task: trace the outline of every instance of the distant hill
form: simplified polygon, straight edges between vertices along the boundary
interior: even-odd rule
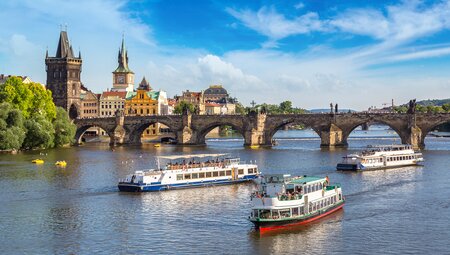
[[[430,105],[437,106],[441,106],[447,103],[450,103],[450,98],[448,99],[440,99],[426,100],[422,100],[417,102],[418,104],[426,106]]]
[[[417,101],[416,103],[423,106],[441,106],[447,103],[450,103],[450,98],[448,99],[432,99]],[[408,103],[406,103],[401,106],[408,106]]]

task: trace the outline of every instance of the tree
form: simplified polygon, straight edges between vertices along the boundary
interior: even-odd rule
[[[243,115],[248,113],[248,109],[241,104],[242,103],[237,102],[235,106],[235,113],[237,114],[241,114]]]
[[[285,101],[279,104],[281,105],[279,107],[281,112],[284,113],[292,113],[292,102],[290,101]]]
[[[181,114],[185,111],[187,111],[191,113],[194,113],[195,109],[195,106],[191,103],[189,103],[185,101],[181,101],[175,106],[174,111],[174,113],[177,114]]]
[[[56,112],[56,118],[53,122],[53,127],[55,131],[55,133],[54,142],[55,146],[61,146],[69,144],[73,142],[73,139],[75,135],[76,129],[76,125],[75,125],[71,122],[67,113],[63,108],[59,107],[57,107]]]
[[[13,109],[9,103],[4,102],[0,104],[0,150],[16,150],[20,149],[24,140],[26,132],[24,126],[23,117],[20,111],[16,109]]]
[[[26,118],[36,114],[43,114],[51,122],[56,116],[56,109],[52,99],[51,91],[45,89],[40,83],[29,83],[27,84],[23,83],[21,78],[17,77],[10,77],[5,83],[0,85],[0,102],[6,102],[10,103],[12,107],[21,111],[23,116]]]
[[[54,147],[54,137],[55,131],[51,122],[47,120],[45,116],[41,114],[42,115],[35,115],[25,121],[25,127],[27,130],[26,136],[22,146],[25,149],[45,148],[49,148]]]
[[[442,105],[442,109],[446,112],[449,112],[450,110],[450,103],[447,103]]]

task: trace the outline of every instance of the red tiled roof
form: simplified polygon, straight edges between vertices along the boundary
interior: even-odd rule
[[[121,98],[125,98],[127,93],[128,92],[116,91],[107,91],[102,93],[102,97],[105,97],[116,96]]]
[[[220,107],[221,105],[222,104],[214,103],[206,103],[205,106],[209,107],[207,106],[212,107]]]

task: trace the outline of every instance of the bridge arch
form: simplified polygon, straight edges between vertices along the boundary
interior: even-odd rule
[[[405,144],[408,138],[408,134],[400,127],[394,124],[384,120],[380,118],[375,118],[377,119],[370,119],[369,121],[365,120],[360,120],[353,123],[352,124],[352,125],[342,129],[343,133],[343,139],[348,145],[348,139],[350,135],[357,127],[362,126],[363,126],[368,123],[375,124],[379,124],[387,126],[393,130],[400,138],[403,144],[404,142]]]
[[[207,125],[202,127],[201,129],[197,130],[197,142],[200,144],[206,144],[206,135],[214,129],[214,128],[224,126],[230,126],[245,138],[245,130],[243,126],[236,123],[234,123],[230,121],[224,121],[219,120],[212,122],[207,124]]]
[[[320,126],[318,126],[317,122],[312,119],[308,118],[286,118],[284,119],[271,121],[271,124],[266,126],[265,134],[265,138],[264,145],[271,146],[273,142],[273,138],[277,131],[281,130],[284,126],[289,125],[303,125],[306,127],[310,128],[317,134],[320,139],[321,135],[321,130]]]
[[[428,134],[433,131],[441,125],[450,123],[450,116],[448,115],[443,116],[445,117],[439,117],[431,118],[430,117],[431,121],[427,121],[425,125],[425,123],[422,123],[422,125],[419,125],[419,127],[421,131],[421,137],[419,146],[422,148],[426,147],[425,146],[425,140]]]
[[[152,126],[153,125],[158,124],[162,124],[166,126],[171,130],[174,135],[170,136],[171,135],[167,134],[168,137],[172,137],[177,135],[176,132],[177,129],[173,126],[173,124],[168,121],[162,120],[148,120],[141,122],[141,123],[130,126],[128,125],[124,125],[124,130],[128,137],[128,143],[133,144],[141,144],[142,142],[142,135],[144,134],[145,130]]]
[[[107,127],[97,124],[84,124],[86,125],[78,126],[75,135],[75,143],[77,144],[81,144],[82,142],[82,138],[84,134],[89,128],[94,127],[98,127],[105,131],[107,135],[108,135],[110,139],[110,143],[112,143],[114,140],[114,132],[113,130],[109,130]]]

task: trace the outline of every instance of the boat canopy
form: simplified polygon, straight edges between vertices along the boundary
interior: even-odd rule
[[[180,159],[197,158],[214,157],[218,157],[227,156],[230,154],[224,153],[220,154],[198,154],[182,155],[164,156],[157,156],[157,158],[162,159],[166,159],[171,160]]]

